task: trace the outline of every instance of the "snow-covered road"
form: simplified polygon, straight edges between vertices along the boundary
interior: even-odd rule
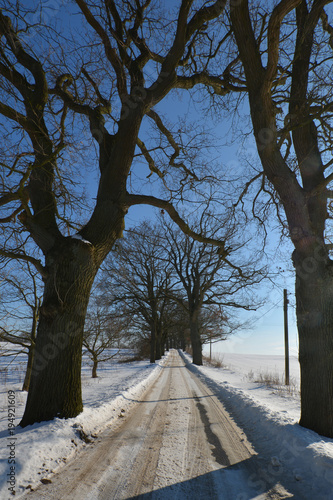
[[[293,485],[282,484],[280,474],[278,482],[274,473],[275,464],[270,459],[256,454],[243,431],[237,426],[213,392],[190,370],[176,351],[172,351],[159,376],[138,402],[112,429],[100,434],[97,440],[83,449],[69,464],[52,477],[52,481],[25,495],[26,500],[43,499],[90,499],[121,499],[137,497],[159,499],[212,499],[235,500],[255,499],[307,498],[296,491],[292,491]]]

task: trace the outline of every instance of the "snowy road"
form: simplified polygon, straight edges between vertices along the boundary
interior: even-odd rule
[[[157,380],[124,418],[119,418],[118,424],[99,436],[96,441],[81,451],[76,458],[53,477],[51,484],[42,484],[38,489],[25,495],[25,499],[100,500],[137,498],[168,499],[218,499],[229,500],[303,498],[285,490],[283,486],[274,479],[274,464],[268,463],[253,450],[245,435],[230,417],[221,403],[203,383],[186,367],[184,362],[176,351],[172,351]]]

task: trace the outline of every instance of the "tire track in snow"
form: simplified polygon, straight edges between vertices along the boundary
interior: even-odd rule
[[[137,498],[156,500],[194,498],[233,500],[242,500],[250,498],[270,499],[287,498],[292,496],[273,484],[271,489],[258,493],[251,479],[257,463],[257,457],[245,435],[230,417],[222,404],[205,384],[189,370],[177,352],[173,350],[168,359],[168,364],[163,367],[157,379],[124,419],[119,419],[119,426],[101,434],[97,442],[83,450],[77,457],[52,478],[52,483],[40,486],[37,490],[26,495],[27,500],[45,499],[50,500],[103,500]]]

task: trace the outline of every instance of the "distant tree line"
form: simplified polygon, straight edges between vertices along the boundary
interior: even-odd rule
[[[127,335],[137,340],[142,351],[146,353],[148,346],[151,363],[160,358],[167,346],[181,347],[191,346],[193,354],[193,362],[198,365],[202,365],[202,345],[208,341],[223,340],[237,329],[230,311],[236,308],[248,310],[254,310],[259,304],[259,300],[254,298],[254,285],[259,284],[265,275],[265,270],[259,268],[257,263],[252,260],[242,261],[242,268],[224,260],[213,245],[197,242],[166,222],[163,216],[158,223],[144,222],[134,229],[127,231],[125,237],[119,241],[102,266],[97,287],[100,305],[110,308],[110,314],[118,311],[119,319],[126,320],[128,331]],[[224,230],[223,239],[231,241],[233,236],[229,228],[219,228],[220,235]],[[207,230],[207,223],[200,222],[201,227],[193,226],[204,235]],[[210,227],[210,234],[214,233]]]
[[[90,299],[83,335],[83,352],[89,357],[92,367],[92,377],[97,377],[98,364],[111,360],[122,346],[130,348],[143,357],[148,357],[152,363],[161,358],[167,348],[191,349],[194,364],[202,365],[202,347],[205,343],[223,340],[236,331],[240,324],[233,319],[232,309],[255,310],[260,304],[254,293],[254,286],[260,283],[266,274],[266,270],[259,267],[251,258],[240,267],[222,258],[214,245],[198,242],[187,236],[160,216],[158,224],[147,220],[126,233],[106,259],[100,271]],[[41,304],[41,284],[36,281],[36,272],[31,271],[28,262],[23,267],[25,274],[24,284],[12,275],[3,275],[3,281],[7,288],[9,301],[13,306],[13,295],[18,303],[23,297],[32,312],[33,319],[30,331],[26,332],[25,328],[29,328],[29,314],[24,323],[22,318],[15,328],[1,327],[0,339],[22,348],[28,355],[27,372],[23,390],[28,390],[35,345],[37,320]],[[235,230],[230,227],[214,229],[210,228],[210,233],[220,237],[232,244]],[[202,234],[206,233],[209,219],[193,225]],[[4,317],[9,315],[13,320],[13,312],[7,311],[5,301],[0,309]]]

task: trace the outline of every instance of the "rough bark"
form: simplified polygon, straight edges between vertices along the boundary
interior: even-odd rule
[[[136,140],[143,114],[136,110],[129,120],[123,120],[119,128],[117,145],[112,148],[112,162],[110,157],[103,157],[102,173],[95,208],[89,221],[82,229],[77,239],[69,237],[46,238],[44,247],[46,275],[43,302],[40,313],[33,370],[26,408],[20,426],[24,426],[56,417],[65,418],[74,417],[82,411],[81,368],[83,333],[86,311],[92,284],[98,269],[115,242],[122,235],[127,207],[124,203],[126,192],[126,179],[132,162]],[[39,227],[34,225],[34,220],[28,220],[24,222],[35,235]]]
[[[94,257],[94,249],[87,243],[70,238],[64,238],[62,242],[46,257],[46,265],[48,272],[48,277],[45,282],[45,289],[38,327],[34,360],[26,408],[20,426],[24,426],[56,417],[67,418],[73,417],[82,411],[81,376],[82,341],[85,317],[90,291],[97,269]]]
[[[301,370],[301,412],[300,425],[313,430],[328,437],[333,437],[333,328],[333,269],[330,261],[326,259],[319,243],[312,257],[300,258],[294,251],[294,262],[296,270],[296,299],[297,323],[299,335],[299,358]]]

